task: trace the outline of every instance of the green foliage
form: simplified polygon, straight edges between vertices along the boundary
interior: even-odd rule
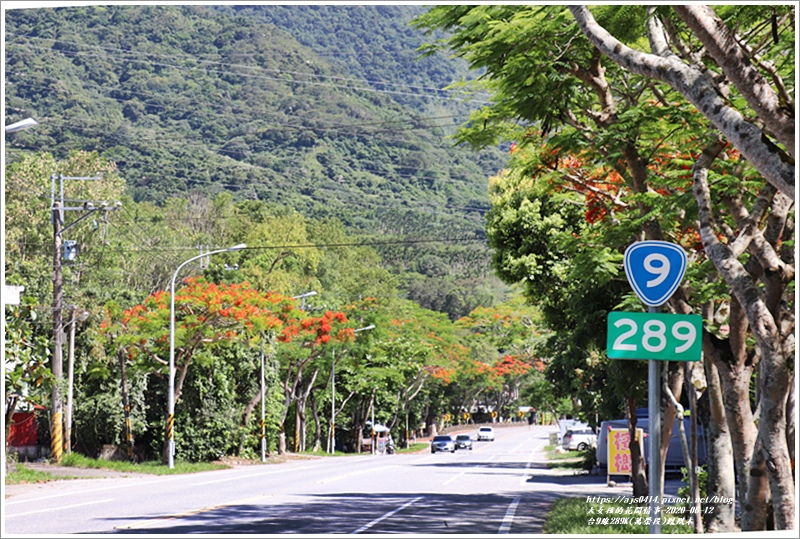
[[[589,502],[585,497],[570,497],[556,500],[544,523],[543,532],[549,534],[612,534],[616,535],[647,534],[650,526],[645,522],[646,514],[625,514],[626,510],[636,507],[630,503],[614,501],[602,504]],[[662,534],[689,534],[692,530],[691,526],[682,523],[677,525],[673,524],[662,524]],[[639,523],[629,523],[611,524],[595,523],[598,517],[602,519],[607,517],[610,522],[614,518],[632,518]],[[593,524],[588,525],[591,517]],[[603,514],[598,513],[602,507]]]
[[[6,415],[9,411],[9,406],[14,406],[23,395],[30,404],[43,404],[48,397],[53,378],[48,363],[50,355],[50,337],[39,323],[39,314],[31,305],[8,306],[4,319],[4,337],[5,381]]]
[[[13,470],[5,475],[4,480],[6,485],[24,484],[41,483],[56,480],[76,479],[79,477],[71,476],[58,475],[29,468],[22,464],[16,464]]]
[[[119,381],[120,377],[118,365],[109,365],[108,377],[83,378],[80,371],[75,384],[76,390],[74,404],[74,425],[73,430],[77,441],[76,446],[89,454],[98,455],[103,445],[109,444],[121,447],[124,445],[125,420]],[[131,405],[131,423],[135,441],[150,428],[146,421],[146,409],[145,393],[149,381],[147,376],[136,377],[128,375],[128,388]]]
[[[62,462],[64,466],[80,468],[105,469],[122,472],[139,473],[157,475],[173,475],[225,469],[230,467],[226,465],[213,463],[196,463],[176,461],[173,470],[160,463],[152,462],[133,463],[122,461],[113,461],[89,458],[79,453],[74,452],[64,455]]]
[[[707,492],[708,472],[707,465],[701,465],[697,474],[698,487],[699,491],[699,497],[701,501],[707,499]],[[692,496],[689,484],[689,472],[685,467],[681,467],[681,478],[683,485],[677,490],[677,496],[682,500],[690,500]],[[684,505],[688,514],[693,504],[686,503]]]
[[[488,258],[483,239],[481,212],[486,209],[485,177],[502,166],[505,157],[494,148],[476,156],[451,146],[444,138],[465,115],[467,106],[438,89],[466,73],[465,65],[443,55],[420,60],[414,49],[422,42],[421,32],[408,30],[406,23],[423,8],[408,6],[109,6],[99,9],[90,6],[8,11],[10,89],[9,106],[52,119],[31,131],[15,134],[14,143],[21,149],[46,147],[61,160],[73,149],[96,149],[119,165],[119,173],[127,179],[131,200],[167,206],[169,199],[186,199],[197,193],[211,200],[224,191],[240,200],[260,200],[293,208],[307,218],[340,220],[351,231],[375,237],[477,238],[475,253],[466,265],[445,265],[454,279],[486,272]],[[428,253],[447,262],[450,249],[425,242],[396,254],[390,245],[379,248],[387,263],[407,267],[417,255]],[[153,241],[154,227],[138,223],[119,232]],[[194,248],[186,239],[166,231],[161,243]],[[460,289],[469,290],[471,282],[456,283]],[[130,204],[124,213],[134,220]]]
[[[195,368],[190,370],[181,398],[180,405],[176,407],[175,429],[176,459],[192,462],[200,462],[218,460],[225,456],[236,454],[245,431],[242,422],[243,400],[259,390],[253,388],[258,381],[252,359],[252,353],[244,355],[242,350],[230,350],[226,354],[233,354],[240,362],[248,356],[250,369],[236,369],[230,361],[216,361],[210,357],[205,362],[202,357],[212,355],[200,353]],[[243,374],[248,371],[252,374],[251,381],[243,380]]]

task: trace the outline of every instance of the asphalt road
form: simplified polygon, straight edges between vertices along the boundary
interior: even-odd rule
[[[346,533],[459,534],[539,534],[546,514],[555,499],[562,496],[615,496],[631,494],[630,484],[608,487],[605,476],[575,475],[575,471],[549,470],[542,450],[555,427],[521,426],[498,428],[495,442],[475,442],[473,451],[460,450],[453,453],[429,453],[352,456],[289,462],[277,465],[240,466],[232,469],[177,476],[148,476],[57,481],[6,496],[3,514],[5,536],[21,534],[44,536],[73,533],[218,534],[272,534],[283,533],[318,534]]]

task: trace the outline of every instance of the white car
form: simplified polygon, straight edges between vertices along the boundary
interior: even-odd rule
[[[495,441],[495,434],[493,428],[489,426],[485,426],[479,428],[477,435],[477,441]]]
[[[562,448],[566,450],[575,450],[582,451],[592,447],[597,448],[597,437],[593,430],[589,429],[585,429],[567,430],[562,441]]]

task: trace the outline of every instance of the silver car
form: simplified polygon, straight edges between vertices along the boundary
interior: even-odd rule
[[[448,451],[452,453],[455,452],[455,443],[452,437],[448,435],[438,435],[433,438],[431,445],[431,452],[435,453],[438,451]]]
[[[473,443],[470,435],[466,434],[460,434],[456,436],[455,443],[456,449],[466,449],[473,450]]]

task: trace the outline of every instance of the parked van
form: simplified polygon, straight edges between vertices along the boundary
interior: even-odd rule
[[[628,429],[628,419],[619,419],[617,420],[603,421],[600,427],[596,456],[598,467],[606,469],[608,465],[608,452],[607,445],[608,433],[611,428],[618,429]],[[681,467],[685,467],[681,445],[678,418],[675,419],[666,457],[665,470],[669,472],[680,472]],[[637,417],[637,428],[641,428],[644,433],[644,455],[646,462],[649,455],[649,419],[645,417]],[[697,427],[698,439],[698,465],[706,464],[706,443],[702,426],[698,423]],[[690,417],[684,417],[684,427],[691,449],[691,440]]]

